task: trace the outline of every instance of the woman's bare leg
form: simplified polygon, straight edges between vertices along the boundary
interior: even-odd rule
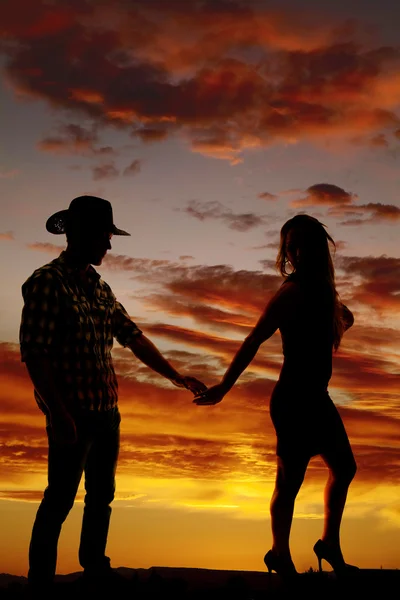
[[[275,487],[271,500],[270,507],[271,523],[273,543],[272,549],[277,555],[290,556],[289,540],[294,510],[295,500],[298,493],[303,482],[309,459],[302,460],[290,458],[291,459],[278,457]]]
[[[326,454],[321,455],[329,470],[329,475],[325,489],[324,500],[324,528],[322,536],[322,540],[331,546],[339,550],[340,548],[340,528],[347,497],[349,486],[355,475],[357,467],[350,445],[337,453]]]

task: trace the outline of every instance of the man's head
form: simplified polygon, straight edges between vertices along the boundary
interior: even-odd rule
[[[114,226],[112,207],[109,201],[95,196],[80,196],[72,200],[68,209],[53,214],[46,222],[46,228],[50,233],[57,234],[65,233],[67,237],[68,247],[89,264],[100,265],[106,253],[111,247],[110,240],[113,235],[120,235],[129,236],[130,234]]]

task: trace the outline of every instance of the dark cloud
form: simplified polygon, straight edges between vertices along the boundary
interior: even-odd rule
[[[244,232],[261,225],[265,223],[265,217],[252,213],[246,213],[236,214],[231,210],[226,208],[220,203],[216,201],[203,202],[197,201],[190,201],[187,208],[178,210],[182,210],[191,216],[201,221],[207,220],[220,220],[226,223],[229,228],[237,231]]]
[[[305,196],[299,199],[295,199],[290,204],[295,207],[312,206],[324,206],[328,207],[328,215],[332,217],[345,218],[345,220],[340,222],[341,225],[361,225],[380,221],[393,222],[400,219],[400,208],[394,205],[379,203],[354,204],[358,197],[355,193],[349,192],[333,184],[321,183],[310,187],[304,192]]]
[[[370,142],[371,146],[381,148],[385,148],[389,147],[389,143],[385,135],[386,134],[380,133],[370,139]]]
[[[200,265],[190,265],[163,259],[153,259],[137,258],[109,253],[102,264],[106,271],[123,271],[129,273],[137,283],[143,284],[143,288],[135,294],[137,298],[141,298],[157,309],[163,308],[168,314],[176,316],[183,314],[190,316],[201,323],[207,323],[218,328],[231,326],[237,331],[244,329],[255,319],[282,282],[280,275],[247,270],[235,271],[232,267],[225,265],[204,266]],[[399,258],[382,256],[353,257],[342,255],[335,255],[335,264],[339,286],[345,285],[345,293],[351,299],[369,309],[396,311],[399,305],[399,290],[400,273]],[[27,246],[33,249],[57,255],[64,247],[46,243],[37,243]],[[263,268],[276,272],[274,260],[266,259],[259,261]],[[276,245],[265,245],[272,248]]]
[[[372,48],[357,42],[357,28],[340,27],[340,23],[324,22],[323,17],[302,9],[289,12],[258,5],[253,8],[234,2],[209,2],[197,3],[137,1],[128,5],[124,0],[95,2],[37,1],[34,8],[27,0],[15,0],[2,19],[0,50],[4,54],[7,78],[19,94],[46,100],[51,107],[90,119],[98,126],[111,125],[145,141],[163,140],[169,135],[182,135],[195,151],[236,162],[240,162],[242,150],[283,142],[304,140],[323,141],[330,135],[350,140],[356,135],[378,136],[385,127],[399,129],[397,76],[400,60],[399,49],[388,46]],[[53,149],[66,147],[59,141],[50,140]]]
[[[335,185],[327,183],[319,183],[311,186],[305,191],[306,197],[292,201],[292,206],[298,207],[301,206],[316,206],[314,205],[340,206],[352,204],[353,200],[358,197]]]
[[[271,249],[278,250],[278,247],[279,241],[275,242],[273,242],[261,245],[251,247],[251,249],[255,250],[266,249]]]
[[[97,181],[97,180],[112,179],[116,178],[119,174],[119,171],[113,162],[105,164],[96,166],[92,168],[93,175],[93,179]]]
[[[263,259],[258,261],[262,266],[264,270],[276,270],[276,263],[274,260],[268,259]],[[275,246],[270,246],[273,247],[277,249],[277,246],[273,245]]]
[[[59,128],[59,134],[47,137],[41,140],[37,145],[38,149],[47,152],[58,154],[65,154],[89,156],[107,155],[111,155],[115,154],[115,150],[111,146],[96,147],[98,140],[98,133],[94,128],[89,129],[77,124],[63,124]]]
[[[137,276],[142,276],[150,272],[156,273],[165,268],[166,271],[172,268],[176,269],[180,268],[179,264],[165,259],[155,259],[137,258],[112,253],[107,254],[103,262],[103,266],[108,270],[123,271],[131,271],[136,272]]]
[[[169,133],[169,129],[167,127],[161,128],[154,128],[144,127],[135,131],[133,135],[137,137],[146,143],[150,143],[159,142],[164,140],[168,137]]]
[[[139,173],[141,170],[142,161],[138,159],[135,159],[124,169],[123,174],[125,176],[135,175]]]
[[[353,353],[345,336],[343,340],[344,349],[338,354],[333,357],[334,371],[331,383],[331,388],[337,388],[346,389],[350,395],[352,392],[368,394],[369,391],[379,389],[381,393],[390,392],[396,394],[400,373],[399,369],[396,369],[396,365],[391,358],[372,356],[362,353]]]
[[[400,219],[400,208],[394,205],[378,203],[369,203],[358,206],[353,206],[351,210],[346,215],[351,217],[340,223],[341,225],[350,226],[354,226],[379,222],[383,221],[392,222],[396,221]],[[360,213],[362,217],[357,217]]]
[[[269,201],[277,200],[278,198],[278,196],[274,194],[272,194],[268,192],[262,192],[258,194],[258,198]]]
[[[383,255],[379,257],[368,256],[364,257],[357,257],[343,256],[338,259],[338,267],[343,270],[346,275],[351,277],[355,282],[350,292],[352,300],[381,313],[386,312],[398,311],[400,304],[400,259]]]
[[[178,299],[174,295],[156,294],[146,296],[146,303],[150,304],[153,310],[156,309],[162,314],[178,317],[186,317],[191,318],[196,324],[202,324],[208,328],[218,331],[235,331],[242,335],[246,335],[251,327],[255,324],[255,318],[245,314],[227,309],[223,310],[212,306],[208,306],[200,302],[191,302],[185,297]]]
[[[32,250],[54,255],[58,256],[64,249],[65,251],[65,246],[57,245],[49,243],[37,242],[35,243],[27,244],[27,247]]]

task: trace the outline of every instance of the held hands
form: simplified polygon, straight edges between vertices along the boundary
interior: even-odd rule
[[[198,405],[214,405],[222,401],[222,400],[228,391],[226,387],[221,383],[215,385],[200,393],[195,396],[193,402]]]
[[[173,379],[171,380],[174,385],[178,387],[187,389],[191,391],[195,396],[207,390],[207,386],[197,379],[190,376],[186,376],[178,375]]]

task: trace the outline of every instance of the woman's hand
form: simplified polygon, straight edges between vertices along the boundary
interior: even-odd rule
[[[222,401],[222,400],[228,391],[226,387],[221,383],[210,387],[206,390],[195,396],[193,402],[198,405],[214,405]]]

